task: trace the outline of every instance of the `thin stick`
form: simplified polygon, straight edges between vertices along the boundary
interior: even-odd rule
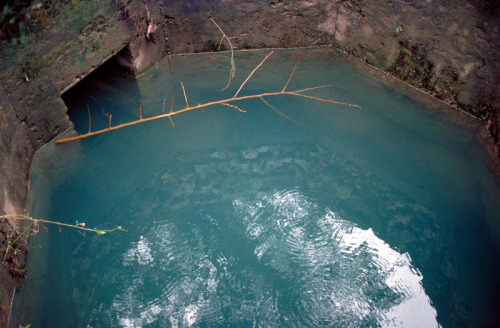
[[[142,108],[140,104],[140,118],[142,121]]]
[[[165,112],[165,105],[166,99],[164,99],[163,106],[162,114],[166,113]]]
[[[186,103],[186,108],[189,108],[188,101],[186,94],[185,89],[182,82],[180,82],[180,83],[182,87]]]
[[[262,97],[259,98],[269,107],[276,112],[292,122],[297,124],[300,125],[298,122],[291,118],[274,107],[270,104]]]
[[[175,93],[173,93],[170,112],[171,113],[173,112],[173,108],[174,104]],[[171,123],[173,128],[175,128],[174,122],[173,121],[170,115],[169,118],[169,119]]]
[[[219,43],[217,50],[220,51],[222,44],[225,38],[223,35]]]
[[[226,39],[231,49],[231,53],[230,62],[231,66],[228,83],[227,84],[221,91],[222,91],[228,88],[231,82],[231,81],[235,76],[236,68],[234,60],[234,50],[233,46],[230,41],[230,40],[224,32],[216,22],[211,18],[209,18],[220,31],[223,35],[223,36],[220,43],[219,44],[219,50],[223,40]]]
[[[109,117],[109,125],[108,130],[112,128],[111,127],[112,114],[110,114]]]
[[[319,89],[328,87],[343,88],[336,85],[330,84],[328,85],[324,85],[313,87],[306,88],[298,90],[291,92],[292,93],[301,93],[305,91],[307,91]]]
[[[87,105],[89,120],[89,134],[91,131],[91,116],[90,111],[88,103]]]
[[[295,64],[294,68],[290,76],[283,89],[282,88],[282,92],[284,92],[291,80],[296,70],[296,69],[302,58],[303,57],[300,57]]]
[[[237,109],[239,112],[246,113],[246,111],[241,109],[237,106],[230,104],[226,103],[224,103],[220,105],[223,105],[233,108]]]
[[[271,51],[254,69],[242,84],[236,93],[233,97],[234,100],[236,98],[238,94],[246,83],[251,77],[254,73],[267,59],[274,51]]]
[[[298,93],[289,93],[292,95],[299,96],[307,98],[313,99],[324,102],[328,102],[337,104],[349,106],[354,107],[361,108],[361,106],[353,104],[342,102],[335,101],[327,99],[317,98],[319,97],[310,96]]]

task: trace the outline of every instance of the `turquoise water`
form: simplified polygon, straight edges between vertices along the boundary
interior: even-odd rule
[[[91,227],[110,228],[119,225],[129,230],[100,236],[51,227],[34,238],[29,258],[30,278],[16,296],[17,321],[36,327],[155,327],[220,326],[443,327],[499,325],[500,256],[499,247],[500,193],[473,132],[444,120],[440,115],[385,86],[327,51],[284,51],[273,55],[242,90],[241,95],[282,90],[297,58],[304,56],[287,90],[332,83],[338,87],[309,91],[310,95],[358,104],[362,110],[290,96],[269,97],[265,100],[287,117],[279,114],[257,99],[238,102],[246,114],[229,107],[218,106],[174,116],[175,129],[168,119],[138,125],[69,144],[46,147],[32,174],[31,212],[35,216],[71,223],[79,220]],[[106,113],[112,114],[113,125],[136,119],[141,105],[144,117],[161,114],[164,98],[168,112],[173,91],[177,110],[185,105],[179,81],[184,83],[190,105],[232,97],[243,80],[264,56],[266,52],[241,52],[236,55],[237,76],[228,90],[220,91],[227,83],[228,53],[170,57],[136,80],[105,76],[70,96],[71,117],[78,132],[88,131],[87,103],[92,112],[92,130],[108,126]]]

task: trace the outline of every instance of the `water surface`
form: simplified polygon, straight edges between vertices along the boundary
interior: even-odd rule
[[[32,174],[31,212],[36,216],[71,223],[78,219],[91,227],[110,228],[119,225],[129,230],[100,236],[50,227],[33,239],[29,257],[30,277],[16,298],[20,323],[43,327],[331,326],[336,327],[381,326],[385,327],[496,326],[498,322],[500,258],[498,249],[499,191],[473,131],[456,124],[366,75],[328,51],[279,51],[255,73],[240,95],[282,90],[298,57],[304,56],[287,90],[293,90],[330,83],[337,87],[309,91],[310,95],[361,105],[360,109],[289,96],[265,98],[279,113],[257,99],[234,103],[247,113],[219,105],[173,117],[175,128],[168,119],[138,125],[66,145],[46,147]],[[175,93],[174,110],[186,105],[179,82],[183,81],[190,105],[231,97],[266,52],[239,52],[236,57],[237,76],[227,91],[228,53],[170,57],[135,81],[109,76],[72,96],[70,114],[78,132],[88,131],[87,103],[92,113],[92,130],[107,126],[110,113],[114,125],[138,118],[141,105],[143,118],[161,113],[165,98],[167,112]]]

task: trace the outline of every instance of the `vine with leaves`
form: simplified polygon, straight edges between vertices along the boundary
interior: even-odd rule
[[[110,229],[87,228],[84,222],[75,221],[75,224],[65,223],[42,219],[34,218],[27,214],[14,214],[12,215],[0,215],[0,220],[7,220],[11,219],[29,222],[29,224],[20,230],[13,228],[7,230],[2,228],[0,231],[4,235],[3,242],[0,249],[3,255],[0,263],[8,268],[9,272],[13,278],[19,281],[27,277],[27,272],[26,264],[24,260],[25,255],[29,248],[29,238],[38,234],[41,224],[47,224],[59,226],[59,231],[62,232],[62,228],[66,227],[78,230],[85,237],[87,232],[91,232],[100,235],[115,231],[127,231],[120,226]]]

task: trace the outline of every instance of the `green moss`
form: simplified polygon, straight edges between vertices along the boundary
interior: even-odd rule
[[[400,53],[394,65],[389,70],[392,74],[404,81],[421,88],[430,89],[430,85],[429,84],[432,76],[433,64],[426,58],[425,53],[415,47],[410,48],[404,48]]]
[[[375,66],[385,71],[387,71],[393,64],[391,60],[382,52],[381,51],[377,51],[374,55],[374,56],[370,63]]]
[[[41,69],[48,67],[52,65],[54,61],[54,59],[50,57],[46,57],[42,58],[33,52],[27,54],[23,60],[24,60],[23,64],[22,64],[20,73],[19,77],[23,80],[28,81],[33,80],[37,76]]]
[[[28,39],[24,34],[20,36],[19,41],[21,45],[26,45],[28,43]]]
[[[89,47],[85,47],[83,51],[81,52],[80,59],[78,60],[82,61],[86,61],[87,60],[86,57],[87,54],[89,49],[87,48]]]
[[[459,85],[458,80],[458,75],[452,67],[446,67],[440,71],[440,75],[433,87],[432,92],[439,98],[448,102],[453,102],[457,101]]]

